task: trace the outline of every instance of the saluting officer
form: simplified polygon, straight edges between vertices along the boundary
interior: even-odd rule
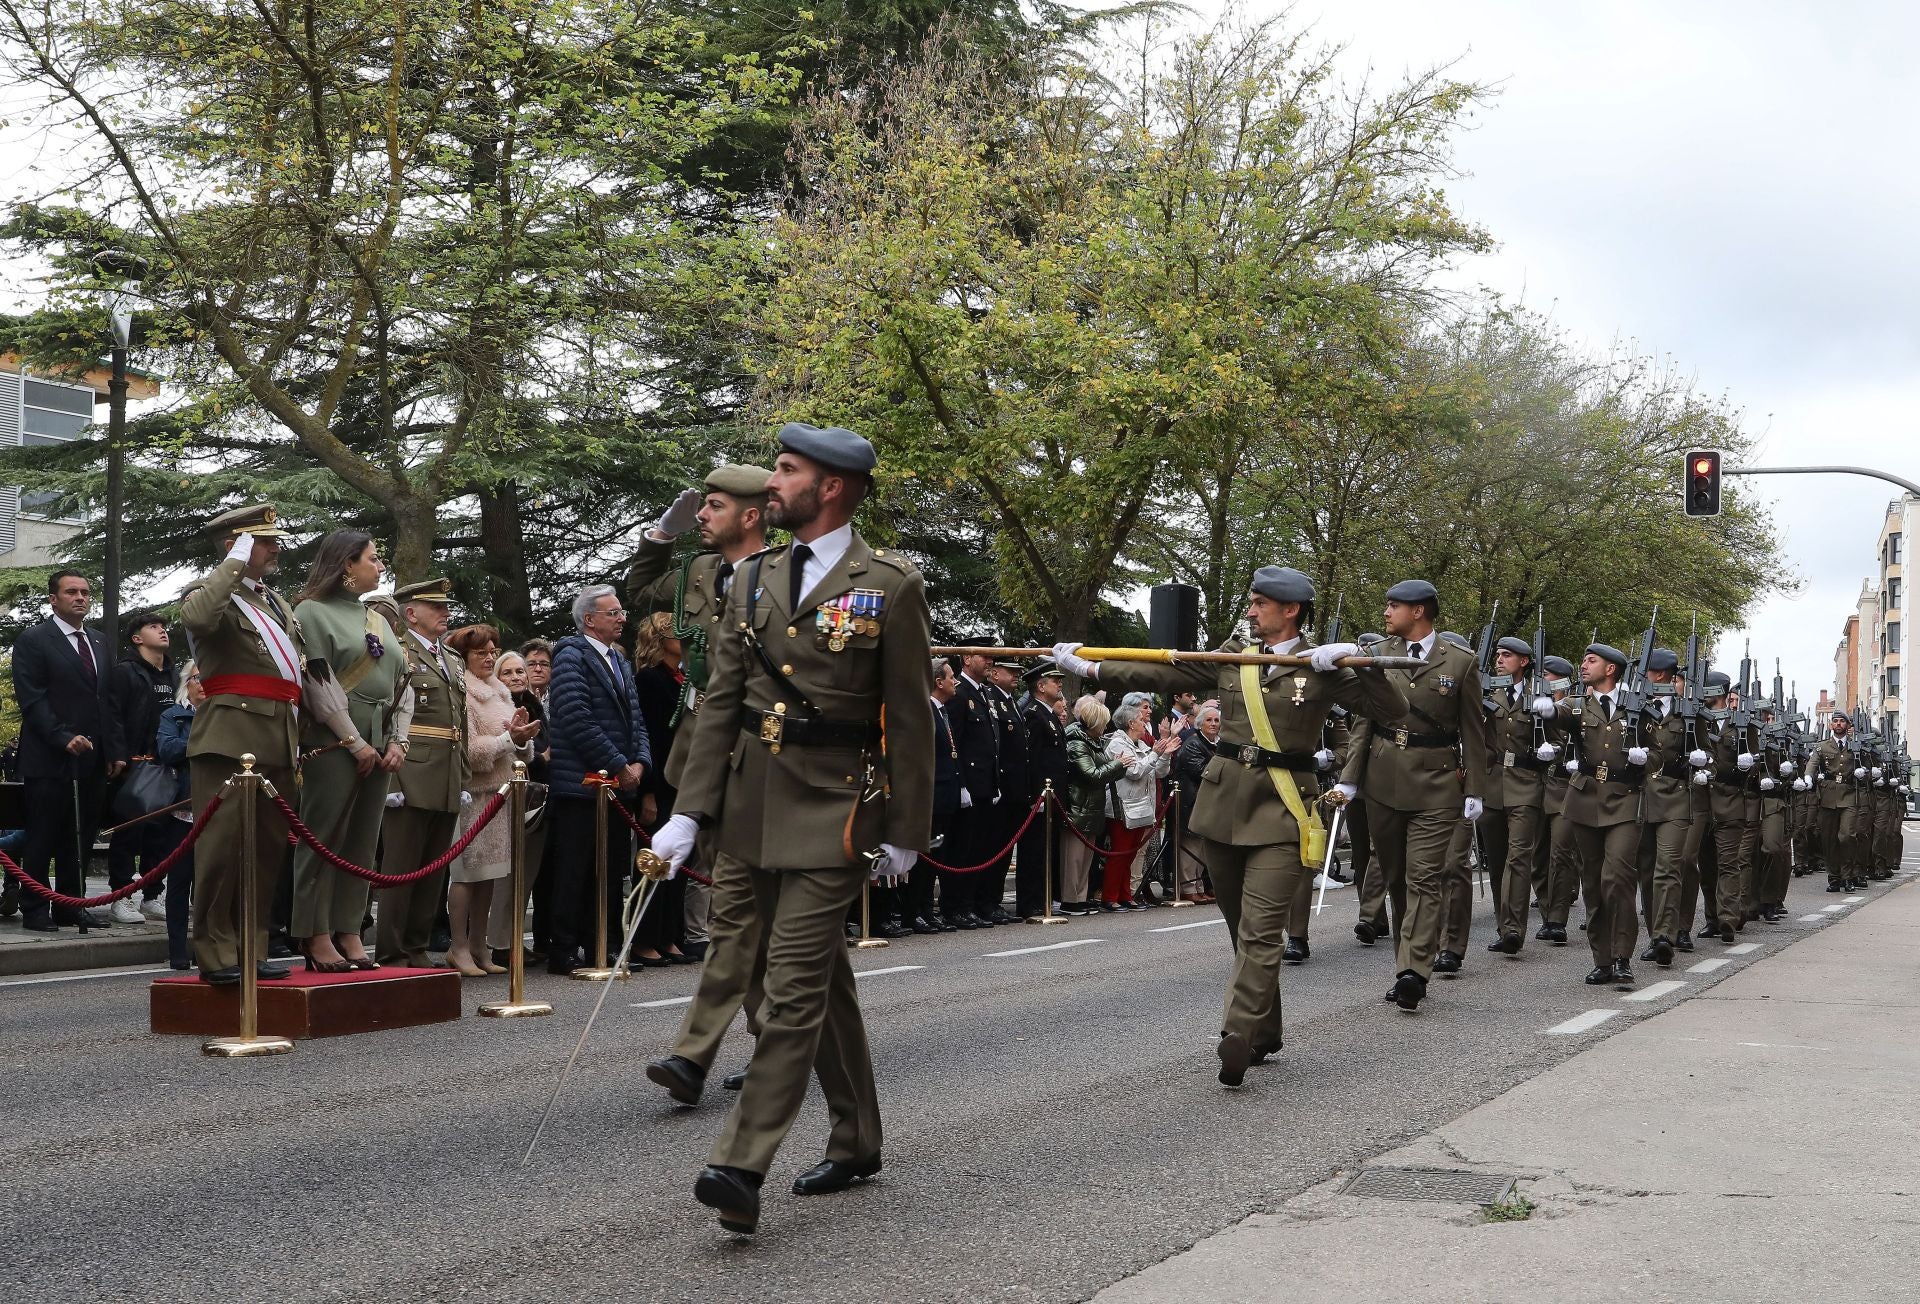
[[[1203,839],[1206,862],[1236,955],[1217,1048],[1222,1084],[1239,1086],[1247,1068],[1283,1047],[1279,972],[1297,884],[1313,875],[1302,859],[1310,839],[1322,830],[1315,804],[1321,793],[1316,758],[1326,717],[1337,703],[1356,713],[1393,720],[1406,710],[1406,698],[1388,674],[1340,669],[1335,662],[1360,650],[1350,643],[1315,646],[1301,632],[1312,622],[1315,588],[1308,576],[1290,567],[1263,566],[1252,576],[1246,617],[1251,639],[1229,638],[1220,651],[1309,655],[1311,667],[1093,662],[1077,656],[1081,643],[1056,644],[1055,663],[1069,674],[1097,681],[1112,692],[1187,692],[1218,698],[1222,728],[1194,807],[1190,829]]]
[[[195,715],[188,742],[191,796],[198,813],[241,768],[240,756],[252,753],[256,771],[287,799],[294,799],[299,726],[297,716],[305,649],[291,606],[265,582],[277,569],[283,531],[272,504],[257,504],[226,511],[208,523],[207,531],[226,555],[184,598],[181,618],[191,638],[206,700]],[[195,854],[191,931],[201,979],[214,985],[240,982],[240,898],[244,861],[240,813],[236,804],[223,806],[207,825]],[[257,805],[252,853],[256,957],[267,954],[266,932],[277,870],[287,855],[287,826],[263,796]],[[284,978],[286,970],[260,962],[260,978]]]
[[[872,445],[851,431],[790,423],[779,432],[781,449],[769,486],[769,523],[790,530],[793,542],[749,560],[731,588],[723,628],[711,651],[708,694],[697,722],[674,814],[653,839],[656,852],[676,867],[686,860],[702,827],[712,830],[717,850],[747,865],[766,948],[762,1026],[742,1090],[693,1192],[729,1230],[750,1234],[757,1225],[763,1179],[804,1101],[810,1072],[818,1071],[833,1120],[825,1159],[794,1182],[797,1194],[834,1192],[880,1171],[881,1127],[868,1047],[842,925],[869,874],[906,875],[931,838],[932,784],[924,759],[933,747],[928,611],[922,578],[908,560],[889,550],[870,549],[850,523],[869,490],[876,459]]]
[[[1428,580],[1405,580],[1387,590],[1384,617],[1387,636],[1373,651],[1379,656],[1409,656],[1427,663],[1419,670],[1386,672],[1408,699],[1405,713],[1378,723],[1366,718],[1357,722],[1340,788],[1350,798],[1365,796],[1373,851],[1380,860],[1393,907],[1398,973],[1386,998],[1412,1013],[1424,997],[1437,951],[1441,927],[1441,881],[1457,821],[1479,819],[1485,802],[1487,737],[1482,685],[1473,653],[1441,640],[1433,627],[1439,613],[1439,593]]]
[[[1853,723],[1843,711],[1835,711],[1830,718],[1831,736],[1821,741],[1808,758],[1805,776],[1815,783],[1819,804],[1819,830],[1826,853],[1828,892],[1839,893],[1850,889],[1857,874],[1860,813],[1856,788],[1868,772],[1847,744]]]
[[[1644,775],[1652,753],[1628,716],[1620,697],[1619,679],[1629,663],[1626,654],[1608,644],[1589,644],[1581,663],[1581,678],[1588,690],[1580,707],[1565,701],[1557,706],[1559,718],[1570,727],[1570,756],[1563,764],[1570,777],[1564,810],[1580,865],[1581,885],[1587,911],[1587,936],[1595,966],[1585,980],[1591,985],[1632,985],[1631,959],[1638,930],[1635,896],[1640,838],[1639,815]]]
[[[452,843],[469,770],[466,745],[466,693],[463,658],[447,652],[441,642],[449,623],[452,596],[447,579],[429,579],[395,589],[409,630],[401,640],[415,706],[404,737],[399,740],[405,756],[397,776],[397,791],[390,793],[382,830],[381,872],[390,876],[412,872],[442,856]],[[423,880],[377,891],[377,958],[381,962],[426,967],[434,921],[445,894],[448,872],[445,868]]]

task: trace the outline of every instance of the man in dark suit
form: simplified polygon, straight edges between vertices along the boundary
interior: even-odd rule
[[[1000,731],[988,695],[994,691],[986,682],[989,660],[982,655],[963,656],[955,694],[947,709],[957,748],[961,790],[961,809],[953,819],[938,860],[961,869],[980,863],[997,850],[999,788],[998,784]],[[948,925],[969,930],[991,925],[991,920],[978,918],[974,913],[975,875],[941,873],[941,910]]]
[[[996,851],[1002,852],[992,868],[974,876],[975,891],[974,916],[994,924],[1018,923],[1020,916],[1008,913],[1004,906],[1006,881],[1013,857],[1012,843],[1031,807],[1036,790],[1029,759],[1026,729],[1012,691],[1019,684],[1020,662],[996,662],[988,669],[989,681],[983,691],[995,717],[999,740],[997,781],[1000,799],[993,809],[992,830],[981,858]]]
[[[934,711],[933,760],[934,789],[930,852],[943,856],[951,828],[961,809],[962,791],[959,748],[951,711],[960,681],[949,661],[936,657],[932,664],[933,684],[931,699]],[[905,890],[903,918],[914,933],[933,934],[952,927],[942,922],[933,904],[934,871],[924,857],[917,862]]]
[[[1064,725],[1055,709],[1064,691],[1064,674],[1044,662],[1023,675],[1031,690],[1019,707],[1026,740],[1030,790],[1035,798],[1045,792],[1049,782],[1063,804],[1067,796],[1068,766]],[[1016,916],[1027,919],[1044,914],[1047,906],[1046,819],[1053,818],[1043,811],[1027,828],[1019,843],[1016,865]],[[1057,883],[1060,842],[1058,832],[1053,845],[1052,881]]]
[[[579,633],[556,643],[547,706],[551,742],[550,787],[551,820],[545,873],[552,876],[553,929],[548,971],[568,975],[581,964],[579,950],[595,942],[595,894],[602,872],[595,858],[595,792],[583,780],[601,770],[617,783],[616,800],[634,803],[654,762],[629,660],[619,643],[627,616],[612,586],[586,587],[575,599],[572,612]],[[624,883],[631,860],[631,829],[616,811],[608,817],[605,872],[610,938],[619,923]]]
[[[124,735],[108,694],[109,647],[103,636],[84,627],[92,605],[89,579],[75,570],[59,570],[47,581],[53,615],[20,634],[12,655],[12,680],[22,716],[19,762],[27,810],[27,827],[21,865],[41,883],[49,883],[49,864],[54,865],[56,890],[71,896],[85,895],[85,863],[97,830],[105,784],[126,766]],[[55,909],[34,894],[22,898],[24,927],[34,931],[53,931],[68,923],[102,928],[111,922],[106,916],[70,908]]]

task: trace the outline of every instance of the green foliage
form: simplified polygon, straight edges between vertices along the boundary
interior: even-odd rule
[[[1503,1200],[1482,1207],[1482,1220],[1491,1223],[1526,1221],[1531,1218],[1538,1208],[1530,1199],[1516,1192]]]

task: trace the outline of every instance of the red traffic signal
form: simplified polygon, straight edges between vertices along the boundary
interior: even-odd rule
[[[1720,452],[1713,450],[1693,450],[1688,453],[1683,468],[1685,513],[1691,517],[1708,517],[1720,514],[1721,462]]]

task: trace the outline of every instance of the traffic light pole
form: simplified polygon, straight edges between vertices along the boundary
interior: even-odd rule
[[[1775,467],[1724,467],[1721,472],[1724,476],[1778,474],[1850,474],[1877,478],[1900,486],[1909,493],[1920,496],[1920,485],[1911,480],[1885,471],[1855,466],[1832,465],[1827,466]]]

